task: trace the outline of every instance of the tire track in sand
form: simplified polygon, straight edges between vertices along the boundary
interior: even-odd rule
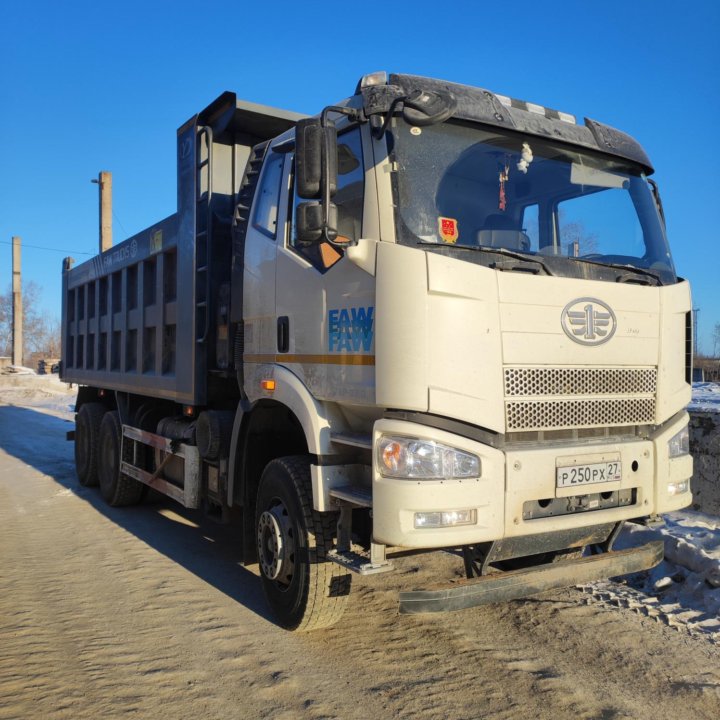
[[[712,645],[680,634],[628,610],[586,603],[578,591],[562,591],[542,598],[445,615],[397,616],[397,591],[452,578],[459,566],[445,554],[399,561],[397,572],[380,578],[358,579],[347,614],[336,628],[309,635],[292,635],[277,628],[267,617],[257,578],[239,565],[233,530],[201,522],[198,515],[162,503],[124,509],[105,508],[95,491],[79,488],[72,474],[71,446],[62,439],[66,425],[44,415],[33,425],[32,413],[10,422],[0,406],[0,714],[0,718],[194,717],[291,718],[647,718],[719,717],[720,655]]]

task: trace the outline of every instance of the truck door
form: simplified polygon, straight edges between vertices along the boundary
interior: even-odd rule
[[[245,240],[245,256],[243,276],[243,299],[245,384],[251,383],[256,387],[255,374],[261,371],[262,364],[274,362],[277,338],[276,319],[276,258],[279,229],[285,227],[288,203],[287,186],[283,181],[286,156],[269,149],[261,169]]]
[[[293,172],[294,158],[290,156],[288,166],[288,190],[293,200],[284,240],[278,244],[277,267],[277,315],[286,328],[278,336],[286,338],[284,347],[278,347],[278,362],[288,367],[302,379],[316,398],[339,401],[373,403],[375,398],[374,347],[375,278],[345,258],[343,250],[324,243],[304,247],[297,242],[294,229],[294,210],[299,201],[293,190]],[[357,127],[339,135],[338,188],[333,200],[338,209],[338,232],[354,241],[362,237],[365,200],[365,171],[361,130]]]

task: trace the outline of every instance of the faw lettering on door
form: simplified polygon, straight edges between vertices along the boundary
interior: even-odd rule
[[[374,328],[373,307],[351,307],[351,308],[328,309],[328,351],[333,352],[356,352],[360,351],[369,352],[372,346]]]

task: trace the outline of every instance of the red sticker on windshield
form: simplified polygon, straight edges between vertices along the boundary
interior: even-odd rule
[[[456,243],[459,237],[458,224],[456,219],[443,217],[439,217],[438,221],[439,223],[439,233],[442,240],[449,243]]]

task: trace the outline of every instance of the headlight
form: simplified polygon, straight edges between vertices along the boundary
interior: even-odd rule
[[[466,478],[480,477],[481,467],[480,459],[474,455],[436,442],[405,437],[381,436],[377,444],[377,460],[380,472],[383,476],[399,478],[420,479]]]
[[[689,453],[689,430],[687,425],[673,436],[668,442],[668,450],[670,458],[678,457]]]

